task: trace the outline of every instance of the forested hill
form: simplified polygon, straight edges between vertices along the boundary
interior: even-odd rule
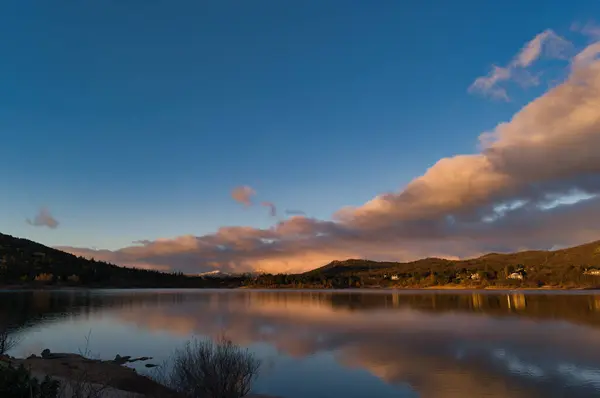
[[[505,271],[505,267],[512,271],[519,265],[529,268],[537,269],[541,272],[556,273],[573,268],[600,268],[600,241],[593,242],[569,248],[553,251],[525,251],[506,254],[490,253],[477,258],[461,260],[451,260],[436,258],[427,258],[405,263],[395,262],[381,262],[352,259],[344,261],[334,261],[324,266],[308,272],[305,274],[336,274],[348,272],[365,271],[372,273],[408,272],[412,271],[429,270],[441,272],[447,269],[463,269],[473,271]]]
[[[461,288],[508,287],[536,288],[541,287],[568,288],[600,288],[600,240],[567,249],[552,251],[528,251],[506,254],[491,253],[477,258],[457,261],[435,258],[428,258],[406,263],[388,262],[379,262],[356,259],[341,261],[334,261],[324,266],[302,274],[292,275],[264,275],[252,282],[252,286],[260,287],[333,288],[358,287],[393,287],[416,288],[441,286]]]
[[[283,275],[200,277],[187,276],[180,273],[170,273],[122,267],[116,265],[75,256],[28,240],[0,234],[0,286],[22,286],[33,287],[56,286],[111,287],[145,287],[150,288],[173,287],[183,288],[222,287],[267,287],[324,288],[389,287],[417,288],[438,286],[480,288],[489,287],[532,288],[543,287],[566,288],[600,288],[600,241],[556,251],[529,251],[507,254],[492,253],[478,258],[456,261],[434,258],[428,258],[406,263],[355,260],[336,261],[303,274]]]
[[[231,280],[197,278],[189,277],[179,273],[166,273],[155,271],[121,267],[116,265],[75,256],[71,254],[45,246],[29,240],[14,237],[0,233],[0,286],[73,286],[96,287],[228,287],[236,282]]]

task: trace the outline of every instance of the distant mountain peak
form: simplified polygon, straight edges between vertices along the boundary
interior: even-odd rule
[[[197,274],[196,275],[196,276],[207,277],[228,277],[232,275],[224,272],[220,270],[212,270],[214,271],[209,271]]]

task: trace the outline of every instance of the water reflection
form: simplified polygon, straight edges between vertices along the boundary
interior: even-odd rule
[[[134,342],[154,351],[139,353],[158,356],[193,334],[216,337],[224,331],[237,343],[251,347],[272,364],[259,382],[262,391],[291,398],[309,395],[314,397],[412,396],[412,391],[423,397],[527,397],[550,396],[590,397],[600,394],[600,295],[581,292],[573,294],[506,292],[447,293],[419,292],[369,293],[351,291],[239,291],[123,291],[2,293],[0,299],[0,312],[3,321],[27,335],[33,328],[45,344],[58,329],[62,339],[74,338],[64,325],[97,328],[107,335],[118,330],[134,331],[135,336],[127,335],[120,339],[108,338],[100,351],[114,355],[116,343],[118,350],[130,348]],[[301,386],[290,387],[290,379],[298,383],[302,377]]]

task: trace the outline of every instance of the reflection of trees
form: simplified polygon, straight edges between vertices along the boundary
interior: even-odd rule
[[[336,308],[354,311],[410,309],[428,312],[470,312],[474,310],[486,314],[497,316],[513,316],[530,317],[544,319],[561,319],[572,322],[600,326],[600,315],[595,313],[600,304],[596,304],[595,297],[600,297],[581,294],[552,294],[536,293],[528,295],[521,292],[515,293],[494,293],[482,292],[457,294],[453,293],[426,292],[414,293],[396,292],[384,293],[336,292],[332,293],[324,292],[281,292],[272,291],[252,293],[254,301],[268,303],[318,303]]]
[[[163,305],[170,305],[183,302],[186,298],[183,294],[177,293],[162,294],[131,291],[127,293],[123,291],[118,293],[112,292],[104,293],[104,291],[87,291],[69,290],[59,291],[38,290],[34,291],[24,291],[4,292],[0,293],[0,325],[11,330],[27,328],[72,315],[90,315],[103,309],[114,308],[134,308],[155,307]],[[208,300],[208,295],[202,297],[198,296],[196,300]]]
[[[509,310],[522,310],[526,309],[527,304],[525,295],[521,293],[516,293],[514,294],[510,294],[506,295],[507,301],[507,305]]]
[[[411,309],[419,311],[440,313],[449,312],[474,312],[496,316],[528,317],[542,319],[557,319],[600,327],[600,295],[573,294],[569,295],[536,293],[529,295],[522,293],[494,293],[480,292],[459,294],[432,292],[397,292],[383,293],[304,291],[188,291],[182,290],[142,291],[74,291],[28,291],[0,293],[0,324],[15,328],[25,327],[70,315],[89,314],[102,309],[125,309],[154,308],[192,302],[206,305],[213,309],[225,309],[232,305],[259,306],[264,304],[285,306],[302,306],[321,307],[347,311],[390,311]]]

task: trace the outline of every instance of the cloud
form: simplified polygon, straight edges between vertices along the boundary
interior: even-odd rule
[[[101,252],[105,259],[122,265],[166,267],[191,273],[220,269],[230,271],[262,270],[272,272],[295,272],[308,270],[335,260],[350,258],[404,261],[430,256],[460,258],[484,254],[489,251],[502,252],[525,249],[547,249],[558,246],[568,246],[600,238],[600,141],[600,43],[593,43],[571,59],[571,72],[566,80],[525,106],[510,119],[480,135],[480,153],[443,158],[400,191],[379,195],[361,206],[344,208],[335,213],[331,222],[303,216],[294,216],[266,229],[247,227],[226,227],[207,235],[161,239],[111,252]],[[520,58],[522,63],[531,62],[532,54]],[[534,45],[526,49],[535,55],[538,51]],[[86,249],[66,248],[84,254]],[[240,197],[248,202],[250,195]]]
[[[252,206],[252,197],[256,195],[255,190],[248,186],[241,186],[233,189],[231,195],[234,200],[246,206]]]
[[[528,67],[537,60],[545,53],[546,56],[550,58],[561,59],[567,59],[568,51],[572,45],[567,40],[558,35],[552,30],[549,29],[537,35],[522,48],[513,61],[514,62],[510,65],[524,68]]]
[[[149,240],[145,239],[146,240],[137,240],[132,242],[133,244],[138,245],[146,245],[151,243],[153,241]]]
[[[36,216],[31,220],[26,218],[26,222],[30,225],[38,227],[43,227],[43,226],[47,227],[51,229],[55,229],[58,227],[59,223],[51,214],[47,208],[41,208]]]
[[[558,35],[552,30],[549,29],[537,35],[531,40],[523,46],[519,52],[506,67],[492,66],[492,70],[486,75],[477,78],[468,89],[469,93],[478,93],[495,99],[499,99],[509,101],[510,99],[506,90],[501,84],[506,81],[513,80],[523,87],[534,86],[539,85],[539,80],[537,76],[531,74],[526,69],[543,56],[547,58],[556,59],[567,59],[572,46],[570,42]]]
[[[488,75],[477,78],[469,88],[469,93],[478,92],[496,99],[500,99],[508,101],[509,99],[506,89],[497,86],[499,83],[510,79],[511,75],[511,71],[509,68],[499,67],[494,65]]]
[[[261,205],[265,207],[269,208],[269,215],[272,217],[277,217],[277,209],[274,203],[270,202],[262,202]]]
[[[587,24],[583,25],[576,23],[572,25],[571,30],[578,32],[588,37],[592,40],[600,40],[600,26],[593,24],[595,23],[588,22]]]

